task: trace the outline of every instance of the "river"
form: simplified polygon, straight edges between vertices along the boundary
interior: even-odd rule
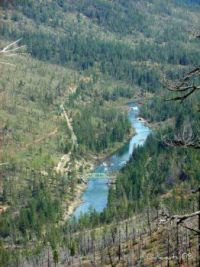
[[[145,124],[143,121],[138,118],[139,111],[139,107],[134,103],[127,104],[130,109],[128,113],[128,117],[131,123],[131,125],[135,131],[134,136],[120,149],[114,154],[106,159],[102,162],[94,169],[94,173],[89,177],[87,189],[85,191],[82,196],[82,203],[75,210],[73,215],[77,218],[79,218],[81,214],[88,212],[91,208],[96,210],[97,212],[101,212],[106,207],[107,203],[109,185],[108,184],[108,179],[107,175],[112,175],[112,173],[119,171],[129,160],[133,152],[135,147],[143,145],[151,131]]]

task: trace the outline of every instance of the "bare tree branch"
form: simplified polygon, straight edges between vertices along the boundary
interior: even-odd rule
[[[193,85],[189,86],[179,88],[179,92],[182,92],[187,91],[191,89],[193,89]],[[168,90],[173,92],[177,92],[177,87],[167,87]]]
[[[164,78],[164,83],[166,88],[170,91],[177,94],[177,96],[171,98],[165,100],[167,101],[180,101],[182,102],[195,93],[200,90],[200,86],[195,84],[196,78],[200,76],[200,66],[195,68],[186,74],[179,82],[175,83],[168,81]],[[166,145],[173,147],[180,147],[187,148],[200,149],[200,139],[199,135],[195,136],[192,134],[186,134],[183,132],[182,136],[175,136],[173,141],[166,137],[163,140]],[[200,38],[199,34],[195,34],[196,38]]]
[[[191,71],[183,78],[183,82],[185,82],[192,78],[192,77],[200,75],[200,67],[198,67],[196,68]]]
[[[12,51],[12,47],[16,46],[22,39],[18,39],[18,40],[9,44],[0,51],[0,53],[4,53],[10,49],[10,47]]]
[[[200,89],[200,87],[193,86],[189,86],[188,88],[181,89],[181,87],[179,91],[178,89],[177,92],[180,91],[181,91],[181,92],[190,90],[187,94],[173,98],[165,100],[168,101],[179,101],[177,100],[183,101],[196,91]],[[174,89],[173,91],[175,91]]]
[[[191,148],[196,149],[200,149],[200,141],[198,140],[192,140],[188,141],[181,139],[176,139],[172,140],[168,138],[166,136],[163,140],[166,145],[173,147]]]
[[[198,234],[200,234],[200,230],[193,228],[190,227],[186,225],[181,225],[182,227],[195,232]]]
[[[178,224],[179,224],[188,219],[189,218],[190,218],[200,215],[200,211],[198,211],[190,214],[178,215],[174,215],[170,217],[170,220],[176,220]]]
[[[18,39],[18,40],[9,44],[0,50],[0,58],[8,57],[12,57],[20,54],[24,54],[26,53],[22,52],[26,47],[25,45],[21,46],[18,46],[18,45],[21,40],[22,39]],[[0,64],[6,65],[15,66],[15,65],[6,61],[0,61]]]
[[[6,163],[0,163],[0,166],[9,165],[9,162],[4,162]]]
[[[0,64],[4,65],[8,65],[14,67],[15,65],[14,64],[3,61],[0,61]]]
[[[196,216],[200,215],[200,211],[195,212],[190,214],[179,215],[175,215],[171,216],[164,212],[162,212],[161,216],[162,218],[160,219],[166,223],[167,222],[176,221],[177,224],[179,224],[186,220],[190,218],[196,217]]]

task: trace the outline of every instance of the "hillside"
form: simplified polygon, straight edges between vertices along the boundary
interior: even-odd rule
[[[66,246],[73,259],[82,255],[89,266],[87,256],[78,246],[81,240],[74,238],[70,243],[66,219],[80,200],[80,195],[86,186],[84,179],[99,159],[109,155],[126,142],[132,133],[126,112],[125,103],[139,99],[142,103],[140,115],[145,118],[154,130],[144,147],[137,149],[127,166],[118,174],[115,187],[110,189],[108,207],[102,214],[89,214],[72,224],[72,232],[82,231],[108,224],[118,220],[125,220],[139,213],[146,214],[146,208],[154,210],[158,203],[170,210],[170,214],[189,212],[196,207],[196,199],[189,203],[189,196],[182,197],[183,192],[199,187],[199,151],[176,149],[164,145],[161,138],[165,135],[172,137],[174,133],[187,129],[199,137],[199,92],[182,104],[162,101],[172,95],[166,89],[166,81],[172,82],[199,65],[200,59],[199,39],[195,38],[199,31],[200,19],[200,8],[198,0],[172,0],[165,2],[161,0],[94,0],[71,0],[25,1],[0,1],[0,49],[20,38],[18,45],[26,45],[25,50],[13,57],[0,57],[0,216],[0,263],[4,266],[17,266],[25,258],[31,259],[43,252],[47,257],[46,248],[50,246],[55,263],[59,253]],[[124,246],[130,247],[124,254],[132,253],[131,239],[126,238]],[[143,239],[151,243],[145,231]],[[160,248],[161,244],[154,242],[154,247]],[[87,255],[92,256],[90,247]],[[110,248],[112,255],[113,243]],[[193,82],[199,82],[198,77]]]

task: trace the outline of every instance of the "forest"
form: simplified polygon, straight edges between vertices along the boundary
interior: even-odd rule
[[[197,222],[200,166],[199,141],[200,132],[199,95],[200,74],[199,70],[200,54],[199,29],[200,21],[200,6],[198,0],[171,0],[166,2],[159,0],[118,0],[114,1],[104,0],[58,0],[40,1],[26,0],[8,1],[2,0],[0,4],[0,198],[0,265],[4,267],[28,266],[145,266],[200,266],[200,251],[198,247],[199,229]],[[139,115],[152,130],[144,145],[136,148],[128,163],[116,174],[115,183],[109,187],[107,207],[100,213],[91,208],[88,212],[76,220],[69,211],[85,187],[85,177],[97,163],[101,159],[110,155],[129,140],[134,133],[127,115],[127,104],[131,102],[138,103],[140,110]],[[12,51],[15,55],[4,55],[4,48],[17,40]],[[184,224],[186,219],[178,216],[196,213],[188,224]],[[172,220],[171,226],[159,224],[163,219]],[[194,257],[182,259],[180,253],[191,253]],[[169,258],[164,263],[156,255]],[[184,76],[183,87],[176,87]],[[177,258],[173,261],[169,256],[174,254]],[[189,93],[184,99],[184,92]]]

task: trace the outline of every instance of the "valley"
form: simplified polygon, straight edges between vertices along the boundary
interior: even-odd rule
[[[2,0],[0,4],[0,261],[1,267],[72,266],[94,267],[103,266],[157,266],[200,266],[199,204],[200,166],[199,142],[200,130],[199,96],[200,73],[199,69],[200,55],[199,43],[200,7],[198,0],[115,0],[88,0],[8,1]],[[5,51],[5,47],[10,48],[10,52]]]

